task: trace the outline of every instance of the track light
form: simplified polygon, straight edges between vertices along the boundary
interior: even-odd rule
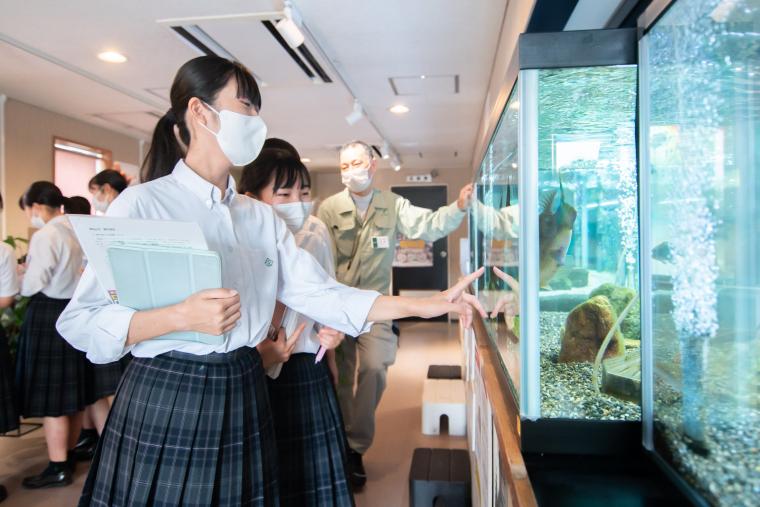
[[[391,149],[389,144],[388,141],[384,140],[383,142],[382,149],[382,157],[385,161],[386,160],[390,158],[390,153]]]
[[[286,2],[284,12],[285,17],[276,23],[275,27],[279,33],[292,49],[296,49],[304,43],[305,37],[300,29],[293,19],[293,9],[289,2]]]
[[[349,125],[353,125],[360,121],[364,116],[364,112],[362,107],[358,100],[355,99],[353,105],[353,111],[344,117]]]
[[[401,170],[402,166],[402,164],[399,156],[395,154],[394,154],[391,159],[391,165],[393,169],[393,170],[397,172]]]

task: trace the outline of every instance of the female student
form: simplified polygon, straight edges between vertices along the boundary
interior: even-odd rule
[[[211,55],[187,61],[178,71],[171,89],[171,109],[158,121],[144,170],[146,183],[126,189],[110,206],[108,216],[191,221],[198,223],[210,248],[221,256],[223,288],[201,291],[174,305],[140,312],[108,301],[89,265],[71,302],[58,321],[59,331],[92,361],[106,364],[130,352],[134,357],[123,378],[90,469],[80,505],[278,505],[276,446],[263,369],[255,347],[268,332],[276,300],[315,320],[352,335],[361,334],[370,321],[415,315],[429,317],[451,311],[461,313],[466,323],[471,319],[470,297],[463,296],[464,287],[482,273],[470,276],[445,293],[426,299],[380,297],[377,293],[348,288],[333,281],[310,255],[297,247],[291,233],[269,206],[236,194],[230,168],[245,165],[257,158],[267,130],[258,113],[261,101],[255,78],[241,64]],[[222,345],[154,338],[179,330],[225,336]],[[187,149],[184,153],[175,135],[175,128]]]
[[[14,430],[18,428],[18,416],[13,385],[12,363],[4,328],[0,327],[0,434]],[[16,272],[17,268],[15,253],[12,247],[4,242],[0,242],[0,310],[12,305],[19,290]],[[7,497],[7,492],[4,486],[0,485],[0,503]],[[3,208],[2,196],[0,196],[0,212]]]
[[[26,270],[21,282],[21,294],[31,298],[21,330],[17,360],[17,380],[19,411],[23,417],[44,417],[44,429],[50,463],[41,474],[23,479],[23,486],[31,489],[69,485],[72,481],[73,467],[67,463],[67,453],[75,444],[81,422],[81,411],[91,402],[88,398],[86,385],[88,368],[85,355],[72,347],[56,332],[55,323],[74,292],[81,272],[83,254],[75,235],[61,209],[66,200],[54,183],[39,181],[31,185],[23,197],[24,208],[33,227],[39,228],[30,239]]]
[[[99,212],[105,213],[110,205],[123,190],[127,188],[128,182],[125,176],[121,173],[113,169],[106,169],[93,176],[89,182],[89,190],[93,197],[92,201],[94,209]]]
[[[317,330],[314,321],[291,310],[286,310],[282,321],[288,333],[293,333],[297,326],[304,323],[306,328],[297,340],[294,353],[289,360],[273,371],[268,382],[278,449],[280,500],[282,506],[340,506],[353,504],[353,497],[347,481],[344,466],[346,458],[346,441],[340,409],[327,365],[328,357],[317,363],[316,355],[321,344],[330,349],[329,356],[344,338],[342,334],[328,328]],[[279,149],[265,149],[254,162],[245,167],[241,180],[241,191],[272,206],[276,214],[282,218],[295,236],[297,246],[312,254],[330,276],[334,278],[334,262],[330,243],[314,233],[303,229],[311,210],[311,190],[310,176],[305,166],[294,155]]]
[[[129,362],[130,356],[125,356],[121,360],[106,364],[93,364],[91,368],[91,378],[88,385],[90,390],[90,398],[97,401],[87,407],[83,416],[82,429],[75,447],[72,452],[72,457],[78,461],[88,461],[92,459],[98,440],[98,435],[101,434],[111,406],[110,399],[115,393],[119,382]],[[128,185],[126,178],[118,171],[111,169],[107,169],[98,173],[89,180],[89,190],[92,195],[92,207],[97,211],[105,213],[111,203]],[[90,214],[90,209],[82,209],[79,214]],[[74,213],[72,210],[66,213]]]

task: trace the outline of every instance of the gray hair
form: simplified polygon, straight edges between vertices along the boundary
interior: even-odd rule
[[[359,140],[355,140],[347,143],[341,146],[339,153],[342,154],[346,149],[358,147],[363,149],[367,155],[369,160],[372,161],[375,157],[374,149],[367,143]]]

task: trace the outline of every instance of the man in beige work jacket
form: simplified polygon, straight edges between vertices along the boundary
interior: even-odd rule
[[[389,293],[397,231],[409,238],[420,238],[430,242],[446,236],[459,227],[464,217],[472,192],[472,185],[467,185],[461,190],[457,202],[434,211],[414,206],[406,199],[389,191],[373,189],[372,182],[377,163],[371,146],[357,140],[342,146],[340,154],[341,177],[346,189],[328,198],[320,205],[317,215],[326,225],[332,239],[336,262],[336,276],[338,281],[353,287],[376,290],[384,294]],[[395,362],[398,340],[392,331],[390,322],[376,322],[368,333],[344,341],[337,352],[339,377],[338,394],[349,441],[349,478],[355,487],[362,487],[367,480],[361,458],[373,441],[375,430],[375,411],[386,385],[387,368]],[[358,352],[358,382],[354,391]]]

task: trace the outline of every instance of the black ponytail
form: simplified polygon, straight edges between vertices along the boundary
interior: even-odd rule
[[[20,203],[25,208],[30,207],[34,204],[39,204],[58,209],[66,203],[67,199],[63,195],[58,187],[49,181],[37,181],[31,185],[23,195]]]
[[[225,87],[232,77],[236,80],[238,97],[247,99],[258,110],[261,106],[261,98],[258,86],[250,71],[239,62],[235,62],[216,56],[202,56],[191,60],[182,65],[175,76],[170,93],[171,107],[158,122],[154,130],[150,148],[143,163],[141,174],[142,181],[149,181],[170,174],[178,160],[184,156],[185,151],[180,141],[186,146],[191,145],[190,133],[184,121],[190,99],[196,97],[210,105],[214,102],[219,91]]]

